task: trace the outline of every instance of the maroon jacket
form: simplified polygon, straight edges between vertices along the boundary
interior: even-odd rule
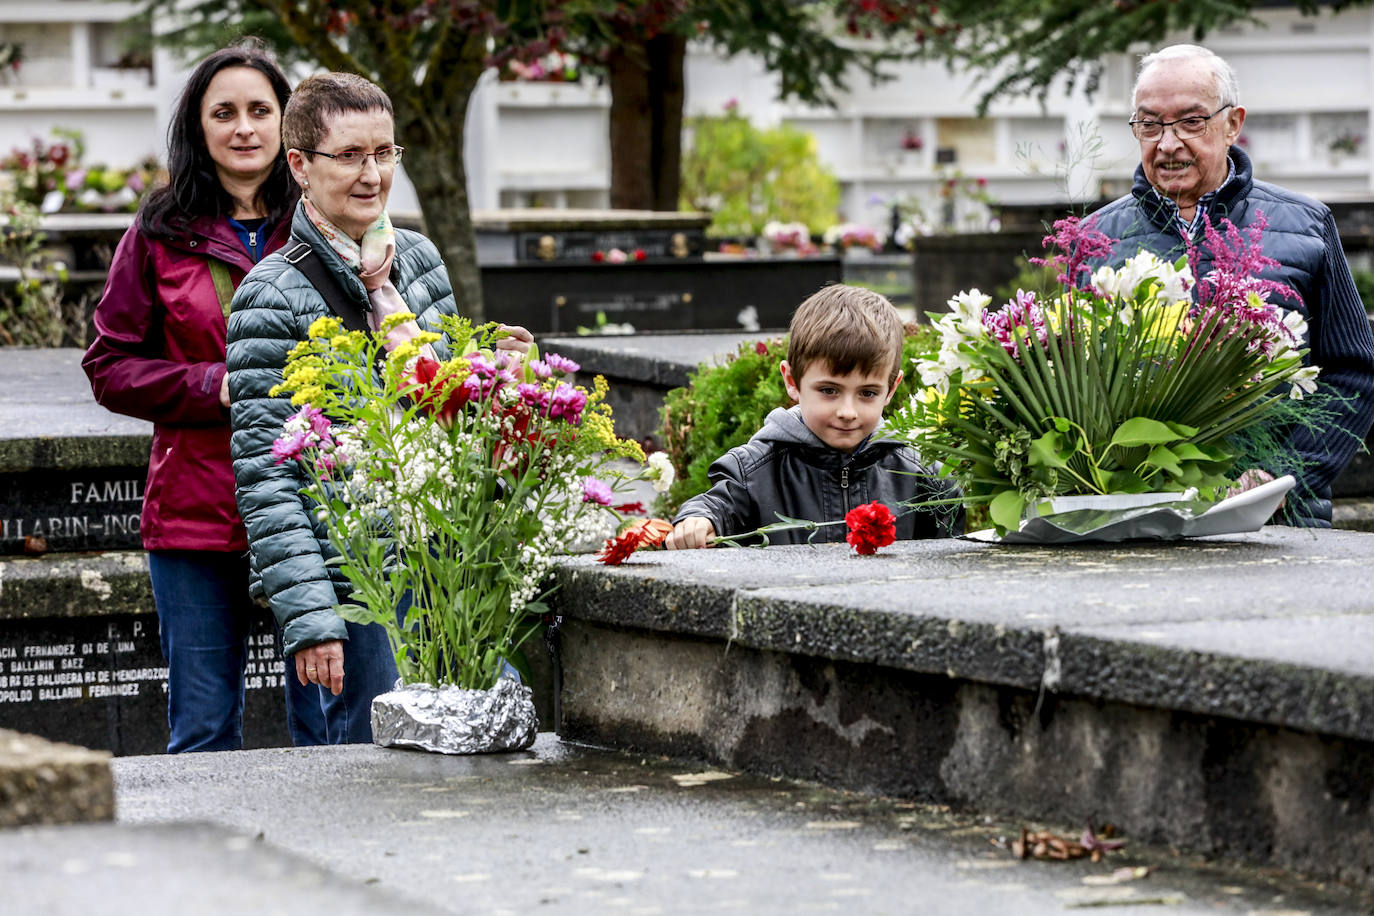
[[[227,219],[195,219],[185,240],[152,239],[141,232],[138,222],[126,232],[116,250],[105,289],[94,315],[96,337],[82,360],[96,400],[107,409],[154,422],[154,434],[141,519],[141,537],[146,550],[246,551],[246,535],[235,504],[235,482],[231,464],[229,411],[220,404],[219,394],[225,370],[226,324],[207,263],[210,257],[225,263],[236,288],[253,263]],[[272,230],[264,254],[279,249],[289,237],[289,217]]]

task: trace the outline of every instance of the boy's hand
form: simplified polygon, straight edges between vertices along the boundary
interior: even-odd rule
[[[688,518],[677,524],[665,540],[664,545],[668,550],[703,548],[709,546],[715,535],[713,524],[707,518],[694,517]]]

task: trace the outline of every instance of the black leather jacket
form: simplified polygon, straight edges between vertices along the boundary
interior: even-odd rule
[[[962,512],[956,505],[905,511],[901,503],[957,496],[960,491],[952,481],[934,478],[935,471],[922,465],[912,448],[894,440],[880,438],[878,430],[848,455],[824,444],[802,421],[799,407],[773,409],[759,433],[715,461],[708,471],[713,487],[684,503],[673,522],[696,516],[710,519],[718,535],[738,535],[778,521],[778,515],[821,522],[841,520],[854,507],[878,500],[898,515],[897,537],[903,539],[951,536],[962,531]],[[812,532],[800,528],[768,535],[770,544],[806,543]],[[848,527],[841,523],[817,529],[813,542],[843,542]]]

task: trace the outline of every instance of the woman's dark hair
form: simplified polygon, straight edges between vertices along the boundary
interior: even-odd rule
[[[201,122],[201,107],[210,83],[219,72],[232,67],[248,67],[263,73],[275,92],[280,109],[284,111],[292,89],[274,59],[257,44],[243,43],[215,52],[204,59],[191,74],[179,98],[168,129],[168,182],[149,193],[139,210],[140,229],[149,236],[169,238],[185,236],[191,221],[202,216],[221,217],[232,214],[234,201],[219,181],[214,161],[209,154]],[[299,193],[291,175],[283,149],[279,150],[269,175],[258,190],[258,198],[270,226],[279,222],[294,206]]]

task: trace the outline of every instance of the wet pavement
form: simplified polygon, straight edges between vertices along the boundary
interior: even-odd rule
[[[0,911],[17,914],[300,913],[691,913],[1054,914],[1105,907],[1116,913],[1291,915],[1374,912],[1374,896],[1298,881],[1274,872],[1219,866],[1132,844],[1099,863],[1020,861],[992,842],[1043,826],[1074,837],[1082,826],[1017,824],[670,761],[570,745],[545,732],[531,752],[460,758],[366,746],[115,759],[116,824],[0,831]]]

